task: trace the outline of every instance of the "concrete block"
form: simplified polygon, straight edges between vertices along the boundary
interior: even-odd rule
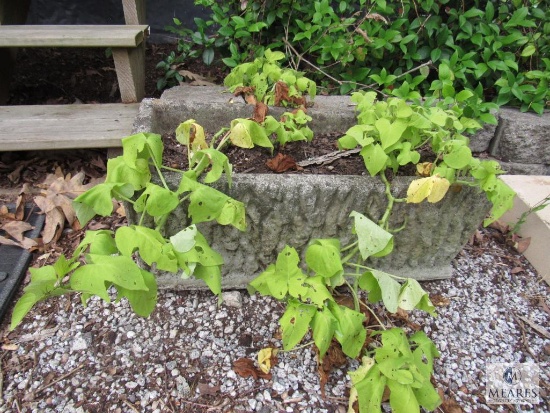
[[[250,280],[275,261],[277,255],[287,244],[303,252],[311,239],[336,237],[345,242],[351,239],[351,220],[348,215],[354,210],[365,214],[375,221],[381,217],[386,204],[383,183],[377,178],[359,176],[234,174],[232,188],[222,184],[217,188],[246,204],[248,229],[243,233],[233,228],[210,223],[199,224],[199,228],[224,259],[222,288],[244,288]],[[490,207],[485,195],[476,189],[464,186],[450,191],[442,202],[431,204],[426,202],[418,205],[397,203],[392,216],[391,228],[398,228],[407,222],[405,229],[396,236],[394,253],[375,262],[376,267],[397,275],[419,279],[447,278],[451,276],[451,262],[484,218]],[[250,117],[252,107],[218,87],[194,87],[186,86],[171,89],[165,92],[160,100],[145,100],[134,127],[134,132],[171,133],[184,120],[194,118],[209,131],[216,131],[236,117]],[[355,123],[354,107],[350,105],[348,97],[327,97],[319,96],[308,113],[313,117],[312,127],[317,133],[343,132]],[[204,283],[196,280],[182,280],[178,274],[159,274],[159,286],[166,288],[204,288]],[[176,211],[172,221],[166,224],[167,235],[172,235],[190,223],[183,208]],[[413,177],[399,177],[391,185],[395,196],[405,197],[408,186]],[[167,180],[175,187],[178,183],[178,175],[168,175]],[[275,115],[282,112],[282,108],[270,108]],[[130,222],[137,222],[131,211],[128,215]]]
[[[235,97],[223,87],[217,86],[180,86],[166,90],[162,95],[161,99],[153,101],[152,106],[154,121],[157,133],[171,133],[181,122],[190,118],[194,119],[208,131],[214,133],[224,126],[229,126],[231,119],[252,117],[253,111],[253,106],[247,105],[241,97]],[[313,119],[309,125],[315,133],[337,132],[342,133],[356,123],[355,107],[351,103],[348,96],[317,96],[312,107],[306,111]],[[277,117],[289,109],[277,107],[269,107],[269,114]]]
[[[506,162],[522,163],[531,164],[533,163],[550,165],[550,114],[547,113],[541,116],[533,113],[523,113],[518,110],[509,108],[501,108],[499,115],[499,124],[493,141],[490,150],[491,155],[501,159]]]
[[[531,242],[524,255],[530,262],[549,285],[550,283],[550,256],[549,252],[550,238],[550,206],[536,212],[528,215],[526,221],[522,226],[518,234],[523,237],[531,237]],[[502,217],[502,221],[514,225],[524,212],[536,205],[542,200],[550,195],[550,176],[532,176],[504,175],[500,178],[517,192],[517,196],[515,200],[513,209],[509,211]]]
[[[198,224],[199,229],[224,258],[222,287],[227,288],[245,288],[246,284],[270,264],[275,262],[277,254],[288,244],[303,253],[311,240],[317,238],[340,238],[344,243],[352,239],[350,213],[354,210],[365,214],[375,221],[382,216],[386,203],[383,184],[376,178],[358,176],[240,174],[234,174],[231,189],[224,184],[217,186],[220,190],[246,204],[247,232],[241,232],[231,227],[208,223]],[[398,228],[406,222],[405,228],[395,238],[395,251],[387,257],[376,261],[376,268],[405,277],[412,277],[420,280],[447,278],[451,276],[450,263],[460,250],[488,212],[489,205],[484,195],[474,188],[462,187],[460,191],[452,191],[439,203],[397,204],[392,215],[391,228]],[[178,274],[163,273],[159,275],[159,286],[166,288],[202,288],[203,282],[195,280],[182,280]],[[182,207],[166,224],[166,235],[173,235],[190,223]],[[394,195],[404,197],[409,184],[413,177],[402,177],[392,182]],[[176,174],[164,176],[171,187],[177,187],[180,177]],[[128,217],[130,223],[137,223],[137,217],[129,210]]]
[[[506,162],[497,160],[501,166],[504,171],[509,175],[543,175],[550,176],[550,165],[533,163],[528,163]]]
[[[485,152],[489,151],[490,144],[494,137],[498,125],[485,124],[482,129],[479,130],[474,134],[470,136],[470,149],[475,153]],[[495,114],[497,118],[497,120],[499,115]]]

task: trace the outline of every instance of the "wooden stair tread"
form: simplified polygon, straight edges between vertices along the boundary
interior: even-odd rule
[[[131,104],[89,104],[55,105],[9,106],[0,106],[0,151],[35,150],[69,149],[84,148],[112,148],[121,147],[121,138],[131,134],[134,121],[139,109],[139,103]]]
[[[0,25],[0,47],[137,47],[144,39],[144,34],[148,29],[148,25]]]

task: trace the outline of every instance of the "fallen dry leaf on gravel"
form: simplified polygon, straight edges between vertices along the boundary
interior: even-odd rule
[[[252,377],[256,380],[259,378],[269,380],[273,377],[271,373],[265,373],[255,367],[253,360],[246,358],[240,358],[233,363],[233,370],[240,376],[244,378]]]
[[[45,189],[41,191],[40,195],[34,197],[34,201],[41,211],[46,214],[46,218],[43,232],[42,232],[44,244],[49,244],[58,240],[62,233],[65,225],[65,221],[72,227],[77,229],[80,228],[72,202],[75,198],[97,184],[103,181],[103,179],[92,179],[88,184],[83,184],[85,177],[84,173],[80,172],[73,176],[69,174],[64,176],[58,168],[55,174],[49,174],[40,186]]]
[[[2,225],[0,228],[8,234],[18,242],[22,242],[24,238],[24,232],[28,231],[34,228],[32,225],[24,221],[11,221]]]

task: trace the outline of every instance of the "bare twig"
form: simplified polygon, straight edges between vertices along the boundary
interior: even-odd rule
[[[323,75],[337,83],[338,85],[349,84],[354,84],[362,87],[363,88],[368,88],[373,89],[384,96],[384,97],[388,97],[388,95],[374,88],[374,87],[357,82],[351,81],[344,81],[337,79],[326,72],[319,67],[308,60],[299,54],[295,48],[285,39],[282,39],[285,43],[297,56],[301,56],[301,60],[302,60],[310,66],[322,73]]]
[[[129,407],[130,407],[131,410],[137,413],[140,413],[139,410],[137,410],[135,406],[126,400],[123,400],[124,403]]]
[[[302,167],[306,167],[306,166],[323,164],[324,165],[331,163],[336,160],[345,157],[355,154],[361,151],[361,147],[345,151],[335,151],[324,155],[309,159],[304,160],[297,163],[298,166]]]
[[[527,324],[534,330],[539,334],[547,339],[550,339],[550,332],[539,325],[533,322],[525,317],[521,316],[518,316],[521,320]]]
[[[180,400],[180,402],[187,404],[189,404],[195,406],[206,408],[210,411],[211,410],[219,410],[223,407],[221,406],[213,406],[190,401],[186,400]]]
[[[35,394],[38,394],[43,391],[47,389],[53,385],[67,378],[76,372],[84,367],[84,364],[81,364],[69,372],[63,375],[49,383],[38,388],[35,392]]]

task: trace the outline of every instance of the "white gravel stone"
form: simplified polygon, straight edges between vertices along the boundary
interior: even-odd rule
[[[221,294],[223,295],[222,296],[223,304],[227,306],[227,307],[242,308],[243,304],[242,294],[238,291],[226,291]]]

